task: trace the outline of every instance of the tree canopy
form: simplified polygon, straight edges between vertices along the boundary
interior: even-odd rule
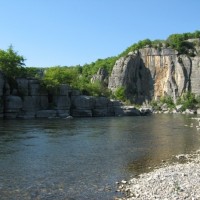
[[[25,60],[23,56],[19,55],[18,54],[18,53],[14,51],[12,46],[11,46],[5,51],[0,49],[0,69],[4,72],[6,76],[10,77],[14,77],[13,78],[17,76],[21,73],[22,73],[23,67],[25,65],[24,62]]]

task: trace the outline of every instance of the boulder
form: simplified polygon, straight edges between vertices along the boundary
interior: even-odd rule
[[[91,79],[91,83],[99,82],[107,84],[108,82],[108,74],[107,70],[103,68],[99,68],[98,72],[96,73],[98,74],[93,75],[93,77]]]
[[[115,116],[139,116],[141,115],[140,111],[133,106],[116,106],[118,107],[114,107]]]
[[[179,113],[182,109],[183,105],[179,104],[181,105],[177,105],[176,108],[176,109]]]
[[[69,116],[70,116],[70,111],[68,110],[57,110],[57,116],[61,118],[65,118]]]
[[[200,115],[200,108],[197,109],[197,114]]]
[[[48,98],[48,96],[40,96],[40,101],[39,105],[40,109],[44,110],[48,109],[49,105]],[[36,96],[35,98],[37,98]]]
[[[20,111],[17,115],[16,117],[22,119],[34,119],[36,116],[36,111]]]
[[[108,112],[108,110],[105,106],[105,108],[98,108],[100,109],[97,108],[92,110],[92,116],[95,117],[101,117],[110,116]]]
[[[185,114],[196,114],[198,112],[196,110],[188,109],[186,109],[185,112]]]
[[[37,111],[36,114],[36,118],[54,118],[58,115],[57,114],[56,110],[39,110],[41,111]]]
[[[28,83],[29,91],[29,95],[32,96],[39,96],[40,94],[40,85],[39,80],[35,79],[30,79]]]
[[[20,95],[27,96],[29,93],[29,87],[28,86],[29,82],[27,78],[16,78],[17,85],[18,91]]]
[[[92,110],[90,109],[72,109],[71,114],[73,117],[92,117],[93,115],[92,114]]]
[[[163,112],[168,111],[168,109],[169,109],[167,104],[165,102],[161,107],[161,108]]]
[[[27,96],[23,97],[23,103],[22,110],[27,112],[28,111],[33,111],[35,112],[39,110],[40,108],[41,99],[40,96]]]
[[[0,96],[0,118],[3,118],[4,114],[3,113],[4,107],[4,103],[3,98],[4,97]]]
[[[96,99],[95,97],[95,102],[94,107],[97,108],[107,108],[109,103],[109,99],[105,97],[97,97]]]
[[[5,110],[7,111],[18,110],[22,108],[22,101],[21,97],[17,96],[12,96],[11,94],[9,97],[8,95],[5,99]]]
[[[55,109],[59,109],[59,110],[63,109],[64,110],[68,109],[69,111],[69,109],[71,105],[71,104],[70,100],[68,96],[54,96],[53,99],[53,101],[55,105]]]
[[[3,76],[2,72],[0,72],[0,96],[3,96],[4,92],[3,90],[4,88],[5,83],[4,74]]]
[[[144,106],[139,109],[139,110],[141,114],[142,115],[146,115],[144,116],[149,115],[153,113],[153,111],[152,107],[146,107]]]
[[[15,96],[9,95],[11,96],[6,96],[5,101],[5,118],[16,118],[22,107],[22,100],[19,96]]]
[[[89,96],[82,95],[78,96],[73,96],[71,100],[72,109],[73,108],[77,109],[82,110],[80,109],[87,110],[92,110],[94,108],[95,102],[95,97]]]

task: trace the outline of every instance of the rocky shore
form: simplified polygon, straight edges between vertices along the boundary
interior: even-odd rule
[[[119,183],[118,190],[125,194],[126,197],[122,198],[118,198],[118,200],[132,200],[136,199],[141,200],[152,200],[156,199],[163,200],[180,200],[185,199],[192,200],[196,200],[200,199],[200,149],[198,151],[192,154],[182,155],[176,156],[177,162],[173,164],[165,164],[159,168],[151,172],[139,175],[139,178],[134,178],[129,181],[124,181],[124,180]]]

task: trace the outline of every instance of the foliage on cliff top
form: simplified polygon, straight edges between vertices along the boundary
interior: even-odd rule
[[[156,40],[152,41],[149,39],[142,40],[137,43],[134,44],[129,47],[123,52],[121,54],[120,53],[118,57],[125,56],[130,52],[133,51],[133,52],[137,50],[141,49],[147,46],[149,47],[160,48],[164,45],[167,47],[170,47],[178,51],[180,55],[181,54],[187,54],[189,53],[189,49],[193,49],[193,48],[192,44],[187,41],[189,39],[200,38],[200,31],[199,32],[198,30],[192,33],[189,33],[191,32],[180,34],[172,34],[165,40]]]
[[[98,82],[92,83],[90,81],[90,74],[88,74],[82,71],[83,67],[82,69],[80,66],[72,67],[64,67],[57,66],[46,69],[44,72],[44,76],[42,79],[42,81],[47,88],[52,88],[57,86],[60,84],[67,84],[71,86],[72,88],[80,90],[83,94],[87,95],[96,96],[109,96],[109,92],[107,87],[104,85]]]

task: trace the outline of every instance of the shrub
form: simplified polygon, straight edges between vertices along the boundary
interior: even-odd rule
[[[177,101],[177,104],[181,104],[183,105],[181,110],[183,111],[187,109],[193,109],[195,108],[197,103],[198,103],[197,99],[195,98],[195,94],[194,94],[190,92],[186,92],[188,93],[184,93]]]
[[[173,100],[171,96],[165,96],[161,98],[160,101],[161,103],[166,104],[167,104],[168,108],[172,109],[175,108],[175,105]]]
[[[125,91],[126,91],[125,87],[119,87],[119,89],[118,87],[114,93],[115,98],[122,101],[125,101],[126,99]]]

